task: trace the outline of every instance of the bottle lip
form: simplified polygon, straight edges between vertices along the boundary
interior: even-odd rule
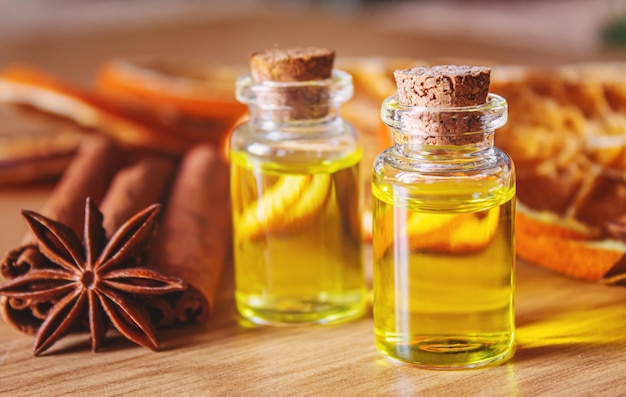
[[[288,94],[297,91],[304,91],[308,89],[318,89],[328,88],[328,104],[339,104],[345,102],[351,98],[353,94],[353,85],[352,76],[347,72],[334,68],[329,79],[286,82],[266,81],[258,82],[253,79],[251,74],[247,74],[239,77],[236,82],[236,96],[237,100],[245,104],[258,104],[259,95],[270,93],[275,95]]]
[[[383,107],[390,106],[396,109],[403,111],[417,113],[422,112],[426,112],[430,113],[435,112],[454,112],[467,113],[476,112],[493,109],[507,108],[507,101],[502,96],[492,93],[488,93],[486,103],[474,106],[454,107],[440,107],[440,108],[424,106],[403,106],[398,100],[398,95],[396,94],[386,98],[383,102]]]
[[[476,122],[465,124],[477,125],[481,127],[474,131],[466,131],[466,133],[474,133],[482,131],[492,131],[506,124],[508,112],[508,105],[506,100],[497,94],[489,93],[487,97],[487,101],[483,104],[475,106],[439,108],[420,106],[405,106],[399,103],[398,96],[394,95],[387,98],[383,101],[381,108],[381,118],[385,124],[394,129],[409,133],[420,133],[419,129],[413,132],[413,130],[416,124],[409,121],[416,120],[471,120]]]

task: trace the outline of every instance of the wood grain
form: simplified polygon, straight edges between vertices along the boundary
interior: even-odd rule
[[[283,328],[251,328],[237,317],[232,294],[232,272],[228,271],[220,289],[214,315],[209,323],[161,331],[159,335],[164,350],[157,353],[135,346],[112,333],[101,353],[90,353],[88,333],[73,335],[61,341],[42,357],[34,358],[31,353],[32,337],[21,334],[0,321],[0,395],[22,395],[77,394],[119,395],[138,394],[171,395],[312,395],[354,396],[360,395],[505,395],[617,395],[623,391],[623,374],[626,368],[626,288],[609,287],[572,280],[526,263],[519,263],[517,271],[517,353],[510,362],[494,368],[453,372],[431,371],[393,364],[382,357],[374,347],[371,314],[355,322],[330,326]],[[5,252],[11,243],[18,243],[22,236],[18,208],[36,208],[42,205],[48,190],[42,188],[0,193],[0,213],[6,221],[0,229],[0,248]]]
[[[18,333],[4,323],[0,324],[0,393],[11,395],[49,395],[51,389],[56,394],[84,394],[127,395],[132,393],[163,395],[291,395],[314,396],[396,395],[400,396],[429,395],[618,395],[624,386],[623,374],[626,369],[626,315],[626,289],[578,282],[522,262],[517,270],[517,353],[510,362],[488,369],[446,372],[424,370],[413,367],[393,364],[381,356],[374,347],[371,315],[354,322],[329,326],[270,328],[250,328],[236,315],[232,293],[232,272],[228,273],[220,291],[214,315],[209,323],[162,331],[159,335],[164,350],[156,353],[133,345],[111,334],[101,353],[90,353],[88,333],[73,335],[61,341],[42,357],[33,357],[31,353],[32,338]]]

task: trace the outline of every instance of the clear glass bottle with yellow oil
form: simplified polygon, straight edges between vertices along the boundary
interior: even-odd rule
[[[402,104],[398,95],[389,98],[382,104],[382,119],[393,130],[394,146],[381,153],[375,161],[373,173],[373,271],[375,340],[378,350],[392,360],[434,369],[473,368],[502,362],[512,356],[514,349],[514,270],[515,260],[514,237],[515,178],[513,163],[508,155],[493,146],[494,131],[507,121],[507,103],[502,97],[490,94],[479,104],[459,106],[430,105],[428,101],[443,102],[436,98],[457,87],[446,83],[448,75],[459,73],[453,66],[417,71],[419,77],[405,84],[420,97],[419,106]],[[439,80],[446,86],[440,92],[428,93]],[[407,87],[401,87],[403,77],[396,73],[400,94],[406,94]],[[445,78],[423,78],[425,73]]]
[[[355,130],[339,116],[339,106],[352,96],[353,89],[351,75],[334,69],[328,78],[290,81],[260,81],[252,75],[242,76],[237,83],[237,98],[249,106],[251,119],[236,130],[231,137],[231,188],[234,234],[235,292],[238,311],[246,319],[254,323],[276,325],[325,323],[344,321],[363,315],[366,307],[367,293],[364,274],[360,216],[359,165],[362,154]],[[288,57],[299,57],[299,52],[289,52]]]

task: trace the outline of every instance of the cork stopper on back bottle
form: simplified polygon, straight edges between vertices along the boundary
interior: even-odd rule
[[[324,117],[328,114],[330,94],[327,86],[318,82],[331,78],[335,56],[334,51],[325,48],[305,47],[306,48],[273,49],[251,54],[250,58],[251,76],[258,84],[267,82],[268,89],[259,94],[260,105],[269,107],[276,110],[273,117],[281,121],[311,119]]]
[[[250,55],[250,61],[252,76],[257,82],[266,81],[287,82],[317,80],[327,79],[331,77],[334,60],[334,51],[328,49],[312,47],[305,48],[277,49],[267,50],[263,52],[257,52]]]
[[[490,81],[490,68],[482,66],[463,66],[445,65],[443,66],[425,67],[421,66],[409,69],[397,70],[394,73],[398,90],[398,100],[401,106],[417,108],[414,114],[407,121],[407,128],[421,133],[414,139],[419,143],[431,145],[462,145],[480,142],[485,137],[480,133],[483,127],[482,112],[459,111],[459,108],[479,107],[486,104]]]

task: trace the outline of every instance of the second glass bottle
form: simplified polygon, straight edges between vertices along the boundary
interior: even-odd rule
[[[276,49],[254,54],[250,58],[252,73],[239,79],[237,83],[237,98],[249,106],[250,119],[233,133],[231,140],[231,190],[234,230],[235,289],[237,308],[243,317],[257,324],[300,324],[344,321],[361,315],[365,312],[367,292],[362,258],[359,186],[359,163],[362,155],[355,130],[338,115],[339,105],[351,97],[353,90],[351,76],[333,68],[334,52],[325,49],[306,48],[282,50]]]

